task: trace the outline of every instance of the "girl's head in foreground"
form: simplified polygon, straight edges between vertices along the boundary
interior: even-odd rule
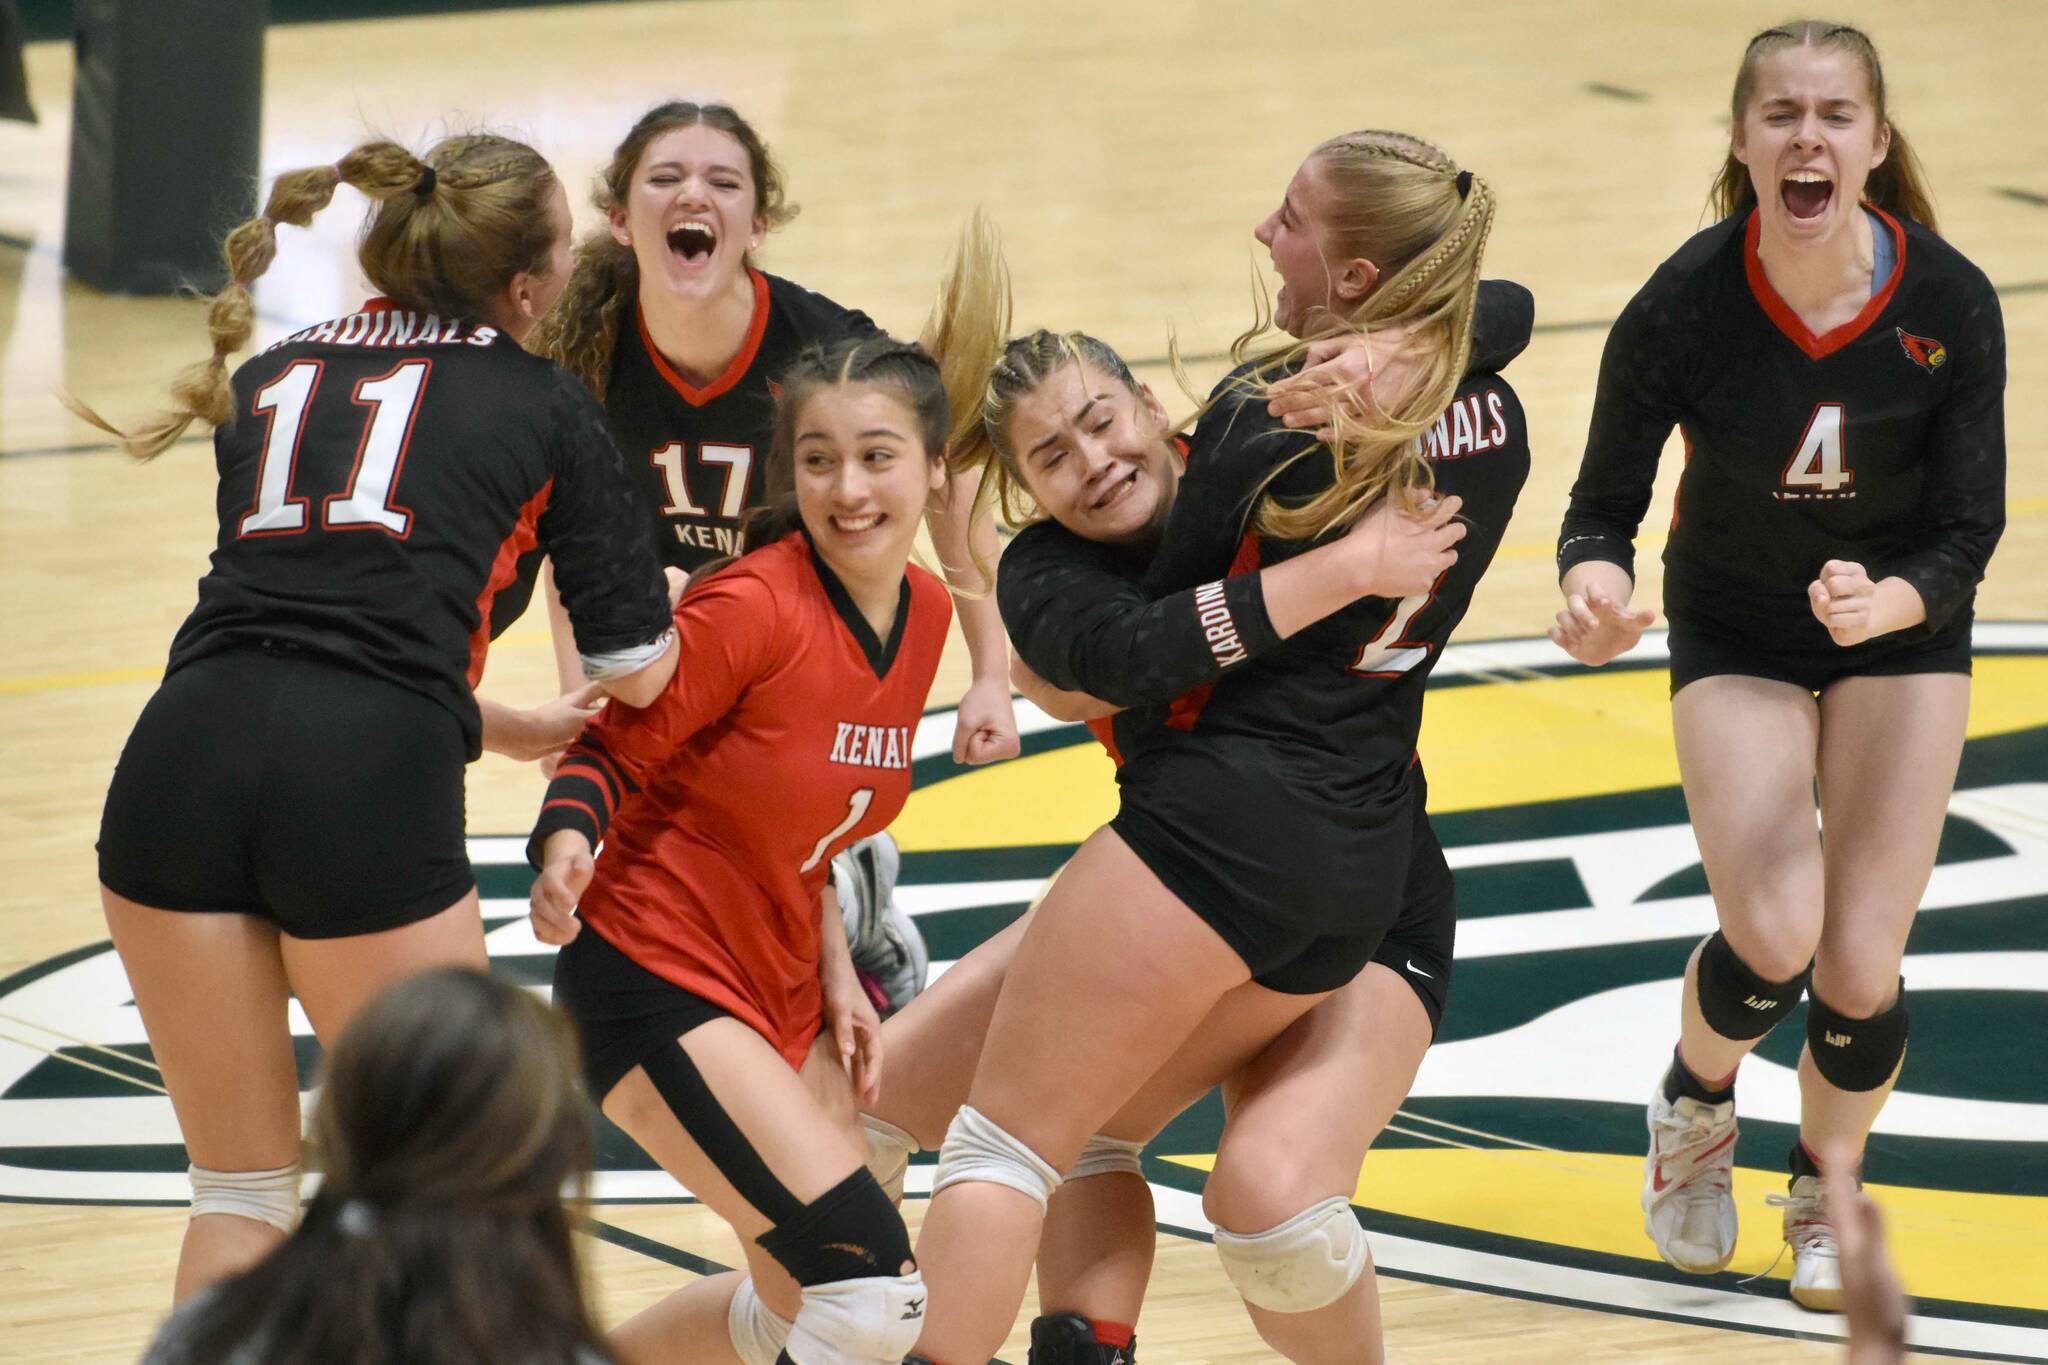
[[[326,1060],[311,1136],[325,1174],[298,1230],[262,1264],[221,1287],[198,1322],[193,1359],[225,1359],[236,1345],[259,1341],[265,1358],[326,1362],[569,1362],[594,1348],[596,1335],[583,1302],[564,1188],[580,1197],[590,1169],[592,1138],[577,1079],[578,1053],[568,1021],[522,990],[467,969],[441,969],[398,983],[363,1008]]]

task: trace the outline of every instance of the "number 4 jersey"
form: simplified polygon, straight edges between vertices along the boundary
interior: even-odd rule
[[[951,614],[949,595],[935,577],[913,565],[907,569],[892,633],[880,640],[800,532],[744,556],[691,589],[675,610],[682,657],[668,691],[646,709],[609,706],[572,746],[551,783],[528,851],[538,867],[548,835],[569,828],[604,846],[578,911],[586,924],[639,965],[750,1024],[799,1066],[820,1023],[820,900],[833,854],[888,825],[910,794],[912,740],[944,646]]]
[[[1633,537],[1648,506],[1659,453],[1675,423],[1684,437],[1686,462],[1665,554],[1667,607],[1748,624],[1772,644],[1829,645],[1806,603],[1805,590],[1830,558],[1862,563],[1873,581],[1900,575],[1919,592],[1928,616],[1918,634],[1969,629],[1970,600],[2003,527],[2005,342],[1997,297],[1983,273],[1929,229],[1870,210],[1874,238],[1894,261],[1857,317],[1816,337],[1772,287],[1759,260],[1756,214],[1731,217],[1699,233],[1665,263],[1618,317],[1605,348],[1586,453],[1559,541],[1559,572],[1591,558],[1633,567]]]
[[[174,639],[167,671],[221,650],[262,642],[282,644],[421,692],[458,716],[472,759],[480,750],[481,724],[473,693],[489,642],[525,609],[542,549],[553,556],[585,666],[610,667],[653,655],[670,623],[665,592],[633,487],[597,404],[566,373],[489,326],[404,311],[378,299],[358,313],[303,330],[246,362],[233,376],[234,414],[216,433],[218,539],[194,609]]]

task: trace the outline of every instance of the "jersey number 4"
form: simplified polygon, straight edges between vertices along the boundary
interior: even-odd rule
[[[1782,472],[1780,499],[1787,500],[1826,497],[1852,496],[1841,491],[1854,483],[1854,472],[1846,463],[1844,405],[1837,403],[1820,403],[1816,407],[1796,450]]]
[[[745,509],[754,456],[752,446],[714,443],[705,443],[698,448],[699,464],[723,466],[724,474],[717,516],[729,521],[738,519]],[[662,472],[669,499],[663,511],[666,515],[703,517],[710,514],[692,498],[685,459],[686,447],[682,442],[672,442],[652,452],[649,460]]]
[[[357,382],[350,401],[369,410],[355,460],[342,491],[324,497],[320,525],[327,530],[375,528],[404,539],[411,529],[411,511],[392,501],[432,361],[404,361],[385,374]],[[237,524],[239,537],[291,535],[308,529],[308,499],[291,494],[300,447],[312,402],[324,370],[324,361],[301,361],[288,366],[277,378],[256,393],[252,407],[267,419],[267,431],[258,469],[255,503]]]

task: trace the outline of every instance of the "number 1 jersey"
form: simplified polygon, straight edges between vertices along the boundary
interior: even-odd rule
[[[549,790],[528,851],[537,864],[548,834],[574,828],[603,848],[579,911],[588,926],[643,967],[750,1024],[799,1066],[820,1023],[820,900],[833,856],[857,839],[883,830],[902,808],[911,787],[911,744],[942,653],[951,616],[950,598],[938,579],[914,565],[907,568],[892,634],[880,640],[803,534],[798,532],[740,558],[691,589],[675,610],[682,657],[668,690],[646,709],[609,706],[568,752]]]

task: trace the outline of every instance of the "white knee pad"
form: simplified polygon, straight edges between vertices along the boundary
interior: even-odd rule
[[[1089,1139],[1081,1155],[1065,1177],[1067,1182],[1102,1175],[1122,1173],[1144,1178],[1140,1155],[1145,1144],[1141,1141],[1128,1141],[1097,1134]]]
[[[728,1314],[728,1329],[734,1351],[746,1365],[775,1365],[791,1335],[793,1323],[781,1317],[768,1308],[755,1291],[752,1278],[744,1277],[733,1297]]]
[[[1226,1273],[1246,1303],[1278,1313],[1301,1313],[1325,1307],[1345,1294],[1361,1275],[1370,1256],[1366,1238],[1346,1198],[1332,1197],[1269,1230],[1244,1236],[1216,1228],[1213,1240]]]
[[[912,1135],[886,1121],[864,1113],[860,1117],[868,1150],[867,1167],[893,1203],[900,1203],[903,1196],[904,1181],[910,1155],[923,1149]]]
[[[187,1169],[193,1192],[190,1211],[192,1217],[215,1214],[232,1215],[264,1223],[288,1233],[296,1226],[300,1211],[300,1167],[296,1164],[270,1170],[219,1171],[192,1165]]]
[[[934,1194],[954,1183],[976,1181],[1002,1185],[1030,1196],[1043,1212],[1051,1195],[1062,1181],[1057,1171],[1029,1148],[970,1106],[962,1106],[949,1127],[941,1152],[934,1184]]]
[[[920,1274],[915,1270],[903,1276],[850,1279],[803,1288],[802,1305],[786,1343],[789,1357],[802,1365],[898,1365],[915,1345],[923,1327],[926,1292]]]

